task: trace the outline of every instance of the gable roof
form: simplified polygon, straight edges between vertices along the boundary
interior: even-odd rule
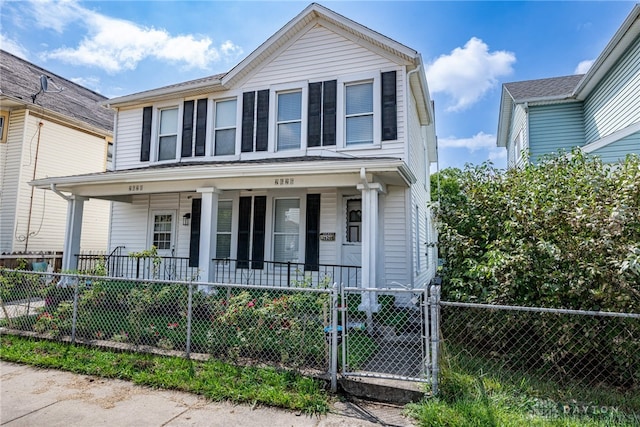
[[[583,76],[583,74],[567,76],[506,83],[503,86],[509,94],[513,100],[517,103],[547,99],[561,99],[570,97]]]
[[[5,106],[11,103],[23,107],[45,108],[51,112],[77,123],[83,127],[88,127],[110,135],[113,129],[114,112],[100,105],[107,98],[99,94],[3,50],[0,50],[0,98]],[[40,79],[43,75],[47,77],[57,86],[64,89],[58,93],[39,93],[34,101],[33,97],[40,89]]]
[[[316,3],[312,3],[228,72],[111,99],[103,104],[113,107],[123,107],[148,102],[154,102],[170,98],[202,95],[207,93],[226,90],[240,83],[289,43],[302,35],[311,27],[319,22],[331,29],[339,32],[353,41],[393,58],[398,62],[407,65],[409,70],[422,69],[409,78],[419,102],[417,103],[421,120],[425,125],[433,121],[433,112],[421,56],[418,52],[394,40],[374,31]]]
[[[583,101],[606,75],[640,35],[640,4],[636,4],[621,26],[601,53],[586,74],[507,83],[503,84],[500,105],[497,139],[497,147],[506,147],[508,140],[510,122],[512,117],[514,104],[574,102]]]

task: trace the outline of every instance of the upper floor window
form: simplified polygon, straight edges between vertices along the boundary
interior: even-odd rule
[[[107,145],[106,166],[106,170],[113,170],[113,142],[108,142]]]
[[[235,154],[236,135],[236,111],[237,103],[235,99],[229,100],[219,101],[215,103],[214,142],[214,155],[231,155]]]
[[[279,93],[277,97],[277,150],[298,149],[301,147],[302,126],[302,91]]]
[[[346,132],[346,145],[367,144],[373,143],[374,108],[373,95],[373,82],[366,82],[364,83],[350,84],[345,87],[345,110]]]
[[[0,143],[2,143],[6,142],[7,138],[8,119],[9,115],[8,111],[0,111]]]
[[[158,161],[168,160],[172,160],[176,158],[176,149],[178,133],[178,107],[174,107],[160,110],[159,118],[158,137],[158,150],[157,157]]]

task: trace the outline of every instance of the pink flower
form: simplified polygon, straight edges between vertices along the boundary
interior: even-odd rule
[[[254,301],[250,301],[247,305],[248,307],[252,307],[255,306],[255,302]]]

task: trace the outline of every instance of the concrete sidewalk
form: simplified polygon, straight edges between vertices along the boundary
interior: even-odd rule
[[[411,422],[401,414],[401,407],[367,402],[337,402],[327,415],[312,417],[279,409],[212,402],[196,395],[175,391],[159,390],[138,386],[126,381],[106,379],[4,362],[0,362],[0,425],[5,426],[116,426],[264,426],[272,427],[289,426],[329,427],[356,426],[368,427],[384,425],[389,426],[413,426]]]

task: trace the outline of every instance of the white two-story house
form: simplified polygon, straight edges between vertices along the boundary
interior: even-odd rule
[[[212,282],[274,283],[274,277],[290,279],[301,274],[364,287],[424,286],[435,274],[435,253],[429,244],[435,238],[427,205],[429,198],[429,165],[437,159],[433,110],[420,53],[319,5],[311,4],[229,72],[108,100],[107,104],[116,111],[113,171],[35,180],[36,188],[54,189],[70,196],[67,229],[68,247],[77,248],[84,200],[96,198],[112,201],[109,250],[125,254],[155,247],[164,260],[157,273],[164,278],[192,278]],[[77,268],[77,259],[67,257],[66,268]],[[120,264],[121,272],[138,268]]]

